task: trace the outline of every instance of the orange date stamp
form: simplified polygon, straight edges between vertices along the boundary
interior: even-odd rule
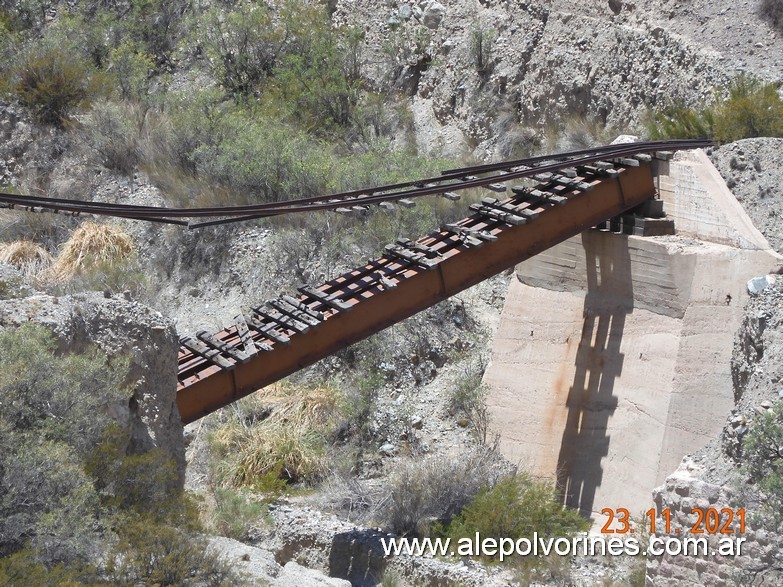
[[[745,533],[745,509],[715,508],[693,508],[692,513],[696,515],[696,519],[686,531],[692,534],[726,534]],[[605,508],[600,511],[607,519],[602,528],[600,533],[609,534],[616,534],[635,533],[636,529],[632,524],[630,513],[626,508]],[[669,508],[663,509],[658,515],[654,507],[644,513],[644,525],[649,519],[649,530],[652,535],[659,531],[668,534],[672,534],[672,514]],[[677,526],[673,533],[678,534],[683,531]]]

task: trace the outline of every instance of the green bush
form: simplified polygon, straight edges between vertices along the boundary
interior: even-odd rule
[[[467,371],[464,376],[457,381],[452,388],[448,400],[448,409],[452,415],[460,414],[466,419],[477,438],[481,443],[486,442],[489,429],[489,416],[486,401],[486,388],[482,383],[484,367],[480,365],[478,369]]]
[[[690,107],[683,103],[676,101],[664,107],[650,113],[647,123],[647,129],[651,139],[703,138],[712,136],[714,116],[712,109],[705,107]]]
[[[650,114],[647,125],[650,137],[654,139],[663,138],[687,138],[710,137],[721,143],[729,143],[740,139],[766,136],[771,137],[783,137],[783,104],[775,84],[766,83],[746,74],[741,74],[732,81],[724,98],[717,93],[713,104],[697,107],[690,107],[680,102],[674,102]]]
[[[129,391],[124,387],[129,365],[127,359],[109,359],[93,349],[81,354],[58,354],[55,338],[44,328],[29,324],[0,333],[0,538],[0,585],[135,585],[139,583],[169,585],[234,585],[238,580],[218,558],[206,550],[200,531],[195,504],[182,492],[176,466],[159,449],[140,454],[128,454],[130,439],[110,418],[115,403],[127,405]]]
[[[231,566],[212,550],[203,536],[196,536],[178,527],[161,524],[156,520],[143,517],[126,519],[118,529],[119,542],[109,557],[107,571],[113,585],[132,587],[136,585],[219,587],[231,587],[244,584],[243,580],[232,570]]]
[[[57,356],[55,338],[41,326],[26,325],[0,334],[0,395],[3,405],[0,415],[0,493],[4,496],[0,503],[0,557],[12,554],[29,543],[42,563],[84,560],[98,547],[102,525],[97,514],[98,496],[91,479],[84,470],[83,461],[99,441],[109,421],[108,408],[112,403],[128,401],[124,383],[128,364],[126,359],[108,363],[105,355],[94,351],[81,355]]]
[[[743,439],[742,450],[745,470],[750,481],[757,486],[763,495],[764,522],[776,529],[783,528],[783,451],[783,410],[779,405],[755,417],[747,434]]]
[[[119,104],[112,102],[95,105],[85,126],[88,144],[94,151],[99,162],[106,168],[118,171],[124,175],[131,176],[141,160],[138,121],[133,115],[132,108],[125,104]]]
[[[90,102],[103,92],[104,77],[91,67],[81,56],[56,47],[44,48],[29,52],[23,59],[13,74],[12,92],[21,103],[30,108],[35,118],[41,123],[62,126],[70,114],[80,107]]]
[[[207,58],[205,64],[215,78],[229,94],[237,97],[251,96],[260,90],[262,84],[272,73],[277,64],[285,45],[286,31],[274,24],[272,11],[263,4],[241,4],[237,9],[224,15],[215,6],[203,16],[203,26],[196,31],[196,42],[202,47]]]
[[[482,538],[511,538],[515,540],[522,538],[532,539],[535,531],[540,538],[559,537],[570,537],[578,532],[587,530],[590,525],[589,521],[581,517],[578,512],[564,508],[559,501],[555,490],[551,485],[533,480],[522,473],[503,479],[491,487],[485,487],[461,512],[445,529],[444,533],[454,540],[465,537],[474,537],[478,531]]]
[[[216,507],[210,518],[211,526],[217,534],[241,541],[246,540],[253,523],[264,517],[268,511],[265,504],[255,501],[244,492],[234,490],[230,488],[217,488],[215,492]]]
[[[435,524],[447,524],[487,485],[494,486],[502,473],[498,455],[493,447],[480,447],[452,459],[430,458],[418,463],[404,463],[392,474],[383,495],[375,500],[376,508],[372,515],[375,522],[388,531],[402,535],[423,535],[428,533]]]
[[[487,79],[494,69],[494,62],[492,58],[492,48],[494,43],[497,38],[497,32],[493,29],[489,28],[484,24],[476,19],[470,29],[469,48],[470,58],[477,72],[482,79]]]
[[[714,119],[714,138],[720,142],[726,143],[745,138],[768,136],[773,137],[783,136],[783,103],[774,84],[766,83],[747,75],[739,75],[731,85],[728,98],[716,105]]]
[[[345,29],[333,27],[325,7],[316,4],[303,3],[291,3],[283,13],[283,21],[291,34],[291,40],[274,73],[274,85],[277,91],[277,102],[283,105],[289,117],[297,121],[300,126],[317,135],[329,135],[354,123],[354,117],[362,86],[360,66],[361,56],[362,32],[358,29]]]
[[[198,174],[212,182],[230,187],[235,193],[246,194],[251,201],[269,202],[327,193],[334,185],[332,175],[334,163],[329,147],[303,132],[290,128],[273,119],[257,117],[239,111],[220,120],[216,125],[217,137],[213,144],[201,144],[192,152],[191,157]]]

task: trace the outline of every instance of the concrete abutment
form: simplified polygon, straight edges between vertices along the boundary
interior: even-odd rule
[[[658,192],[677,230],[676,236],[640,237],[593,231],[583,233],[517,266],[508,294],[485,378],[492,424],[507,457],[539,476],[559,481],[567,504],[599,517],[602,508],[626,508],[635,516],[653,506],[651,491],[676,469],[684,456],[700,448],[719,433],[734,403],[730,362],[735,333],[740,325],[747,296],[746,280],[772,271],[781,260],[754,226],[702,151],[679,153],[673,161],[659,162]]]

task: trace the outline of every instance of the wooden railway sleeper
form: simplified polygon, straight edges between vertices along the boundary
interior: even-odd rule
[[[511,225],[520,225],[526,223],[526,219],[511,213],[502,211],[485,205],[475,204],[471,204],[470,209],[486,217]]]
[[[378,271],[371,275],[373,275],[377,282],[381,283],[384,288],[388,290],[391,289],[396,288],[397,283],[388,278],[379,271]]]
[[[220,340],[211,333],[207,331],[201,331],[196,333],[196,337],[202,342],[211,347],[218,350],[222,353],[227,355],[239,363],[246,363],[251,359],[252,355],[245,353]]]
[[[225,370],[229,370],[234,368],[234,364],[224,357],[218,349],[210,348],[202,342],[191,337],[185,337],[180,339],[180,344],[195,354]]]
[[[628,167],[640,167],[640,161],[634,158],[628,157],[621,157],[612,160],[622,165]]]
[[[421,244],[406,238],[398,238],[395,243],[400,246],[415,252],[422,253],[429,256],[440,257],[441,255],[440,253],[431,247]]]
[[[303,312],[308,314],[319,321],[323,321],[325,317],[324,313],[319,311],[314,310],[306,304],[300,300],[288,295],[281,295],[281,299]]]
[[[351,309],[351,306],[338,297],[329,294],[308,285],[297,288],[298,292],[310,298],[319,302],[325,306],[337,311],[347,311]]]
[[[560,205],[567,203],[568,198],[552,193],[543,191],[539,189],[522,186],[514,186],[511,191],[517,196],[523,198],[531,205],[540,205],[542,202],[551,204]]]
[[[484,244],[485,240],[477,237],[476,231],[454,224],[451,224],[441,228],[441,230],[457,235],[463,244],[468,247],[479,247]],[[488,233],[485,234],[492,236]]]
[[[503,202],[490,198],[483,198],[482,204],[500,211],[520,216],[528,220],[534,219],[540,215],[540,213],[531,209],[530,207],[521,208],[520,205],[509,201]]]
[[[281,299],[275,300],[267,300],[267,304],[287,316],[302,323],[311,327],[316,327],[320,325],[322,321],[315,317],[303,311]]]
[[[275,327],[279,329],[280,325],[273,323],[265,323],[255,317],[251,317],[251,325],[258,333],[271,340],[281,344],[290,344],[290,339],[287,335],[275,331]]]
[[[303,333],[310,330],[309,326],[294,318],[289,317],[281,313],[274,309],[268,309],[261,306],[252,308],[253,312],[264,319],[270,320],[287,329],[293,330],[294,332]]]
[[[250,357],[257,355],[258,348],[249,330],[247,323],[243,314],[239,314],[234,317],[234,321],[237,333],[244,348],[244,352]],[[262,350],[269,351],[273,350],[269,345],[263,345]]]
[[[437,262],[431,259],[427,258],[426,253],[411,251],[400,245],[390,244],[384,248],[385,254],[405,261],[411,263],[418,265],[427,270],[433,269],[436,266]]]
[[[390,289],[396,287],[398,282],[399,282],[404,278],[390,268],[376,260],[372,260],[367,263],[375,272],[371,272],[369,273],[375,277],[376,282],[380,282],[386,289]]]

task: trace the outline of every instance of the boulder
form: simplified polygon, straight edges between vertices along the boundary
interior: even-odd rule
[[[158,312],[138,303],[125,300],[122,296],[105,298],[102,293],[93,292],[61,297],[38,295],[25,298],[0,301],[0,330],[11,329],[28,322],[34,322],[51,330],[57,338],[61,352],[82,352],[93,344],[111,356],[127,354],[131,360],[128,377],[133,391],[131,396],[119,404],[108,407],[110,413],[127,435],[127,449],[138,454],[154,448],[161,449],[176,462],[181,481],[184,481],[185,466],[183,429],[176,403],[178,336],[172,323]]]
[[[430,1],[422,6],[421,20],[422,24],[431,29],[437,29],[446,13],[446,7],[436,1]]]
[[[757,295],[771,285],[775,284],[775,277],[772,275],[768,275],[764,276],[758,277],[749,280],[747,283],[747,289],[749,294],[754,296]]]

